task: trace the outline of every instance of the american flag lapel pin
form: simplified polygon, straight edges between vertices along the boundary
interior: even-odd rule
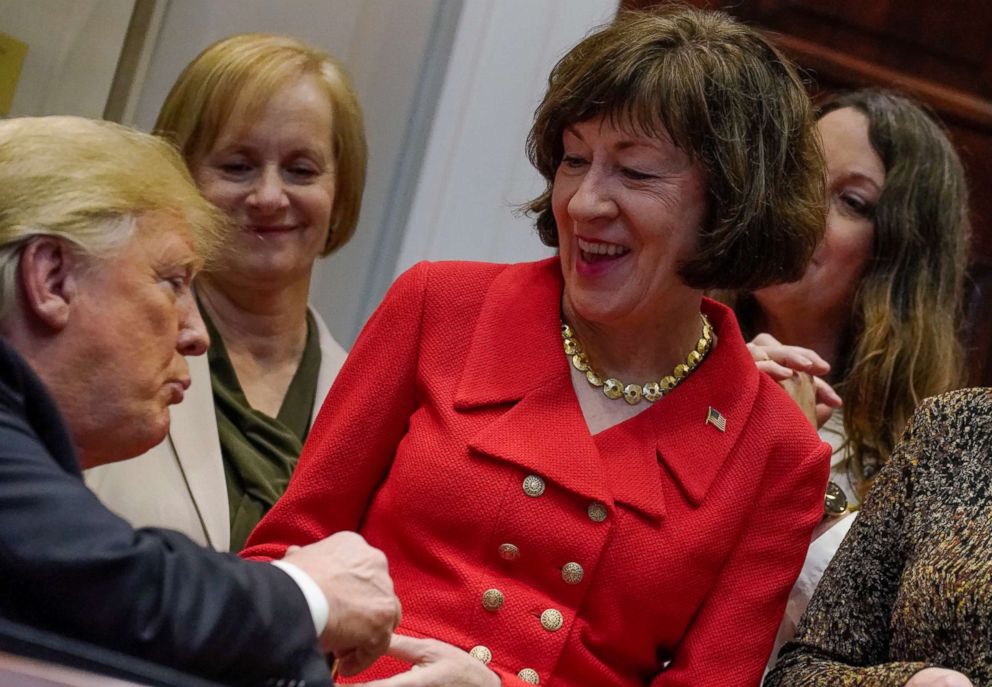
[[[726,418],[717,410],[711,406],[709,406],[705,423],[712,425],[722,432],[726,432]]]

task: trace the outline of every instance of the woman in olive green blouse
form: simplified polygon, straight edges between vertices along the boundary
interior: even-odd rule
[[[159,447],[137,460],[91,471],[86,480],[106,504],[136,525],[169,526],[219,550],[239,550],[254,526],[284,491],[311,423],[345,355],[307,301],[314,262],[348,242],[357,223],[365,177],[366,149],[362,117],[355,93],[342,69],[331,57],[294,38],[249,33],[225,39],[207,48],[183,71],[166,100],[154,129],[178,145],[202,194],[228,214],[232,225],[229,241],[217,260],[203,271],[196,284],[198,301],[213,344],[206,360],[190,367],[194,383],[185,401],[174,409],[170,437]]]

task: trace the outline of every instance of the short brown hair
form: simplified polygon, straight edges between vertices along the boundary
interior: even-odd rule
[[[702,289],[750,289],[800,278],[825,228],[824,165],[814,126],[812,106],[794,67],[763,35],[720,12],[708,12],[681,5],[668,5],[649,11],[622,12],[614,23],[592,33],[564,56],[551,71],[547,93],[537,111],[528,139],[528,157],[548,183],[545,191],[528,205],[543,243],[558,246],[557,228],[550,204],[554,175],[563,157],[562,133],[570,125],[604,115],[618,127],[657,136],[669,135],[676,144],[701,163],[708,180],[709,221],[701,229],[695,256],[681,264],[679,274],[687,285]]]
[[[188,164],[197,156],[205,153],[213,146],[229,116],[236,110],[250,118],[264,107],[274,92],[294,79],[308,75],[315,76],[326,89],[332,107],[333,145],[336,166],[335,181],[335,198],[328,237],[323,253],[327,255],[343,245],[351,238],[358,223],[366,175],[367,149],[362,112],[352,84],[340,64],[327,54],[296,38],[271,34],[251,33],[232,36],[210,45],[186,67],[168,94],[155,125],[154,133],[167,138],[179,148]]]

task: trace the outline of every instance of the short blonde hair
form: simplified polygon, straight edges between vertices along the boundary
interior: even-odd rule
[[[209,262],[222,240],[223,224],[220,213],[200,195],[183,161],[170,144],[155,137],[113,123],[74,117],[37,117],[0,121],[0,322],[7,317],[14,302],[21,247],[32,237],[44,235],[59,237],[74,244],[82,253],[97,259],[108,258],[131,237],[141,215],[151,212],[170,213],[189,226],[199,258]]]
[[[330,230],[323,254],[327,255],[343,245],[352,237],[358,222],[366,175],[367,149],[363,117],[356,93],[342,66],[326,53],[296,38],[271,34],[251,33],[232,36],[212,44],[196,57],[181,74],[165,100],[153,132],[175,143],[188,163],[211,149],[232,112],[251,118],[260,112],[275,92],[294,80],[307,75],[314,76],[326,89],[332,109],[332,142],[336,164],[334,205],[331,216]]]

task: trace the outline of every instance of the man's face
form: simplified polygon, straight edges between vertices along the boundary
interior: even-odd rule
[[[62,380],[58,389],[52,389],[68,423],[84,468],[139,455],[164,440],[169,426],[169,405],[179,403],[191,381],[184,356],[202,354],[210,343],[190,288],[196,261],[191,235],[184,222],[166,213],[151,213],[140,216],[134,235],[116,256],[77,267],[76,294],[69,311],[69,321],[60,335],[71,352],[74,377]]]

